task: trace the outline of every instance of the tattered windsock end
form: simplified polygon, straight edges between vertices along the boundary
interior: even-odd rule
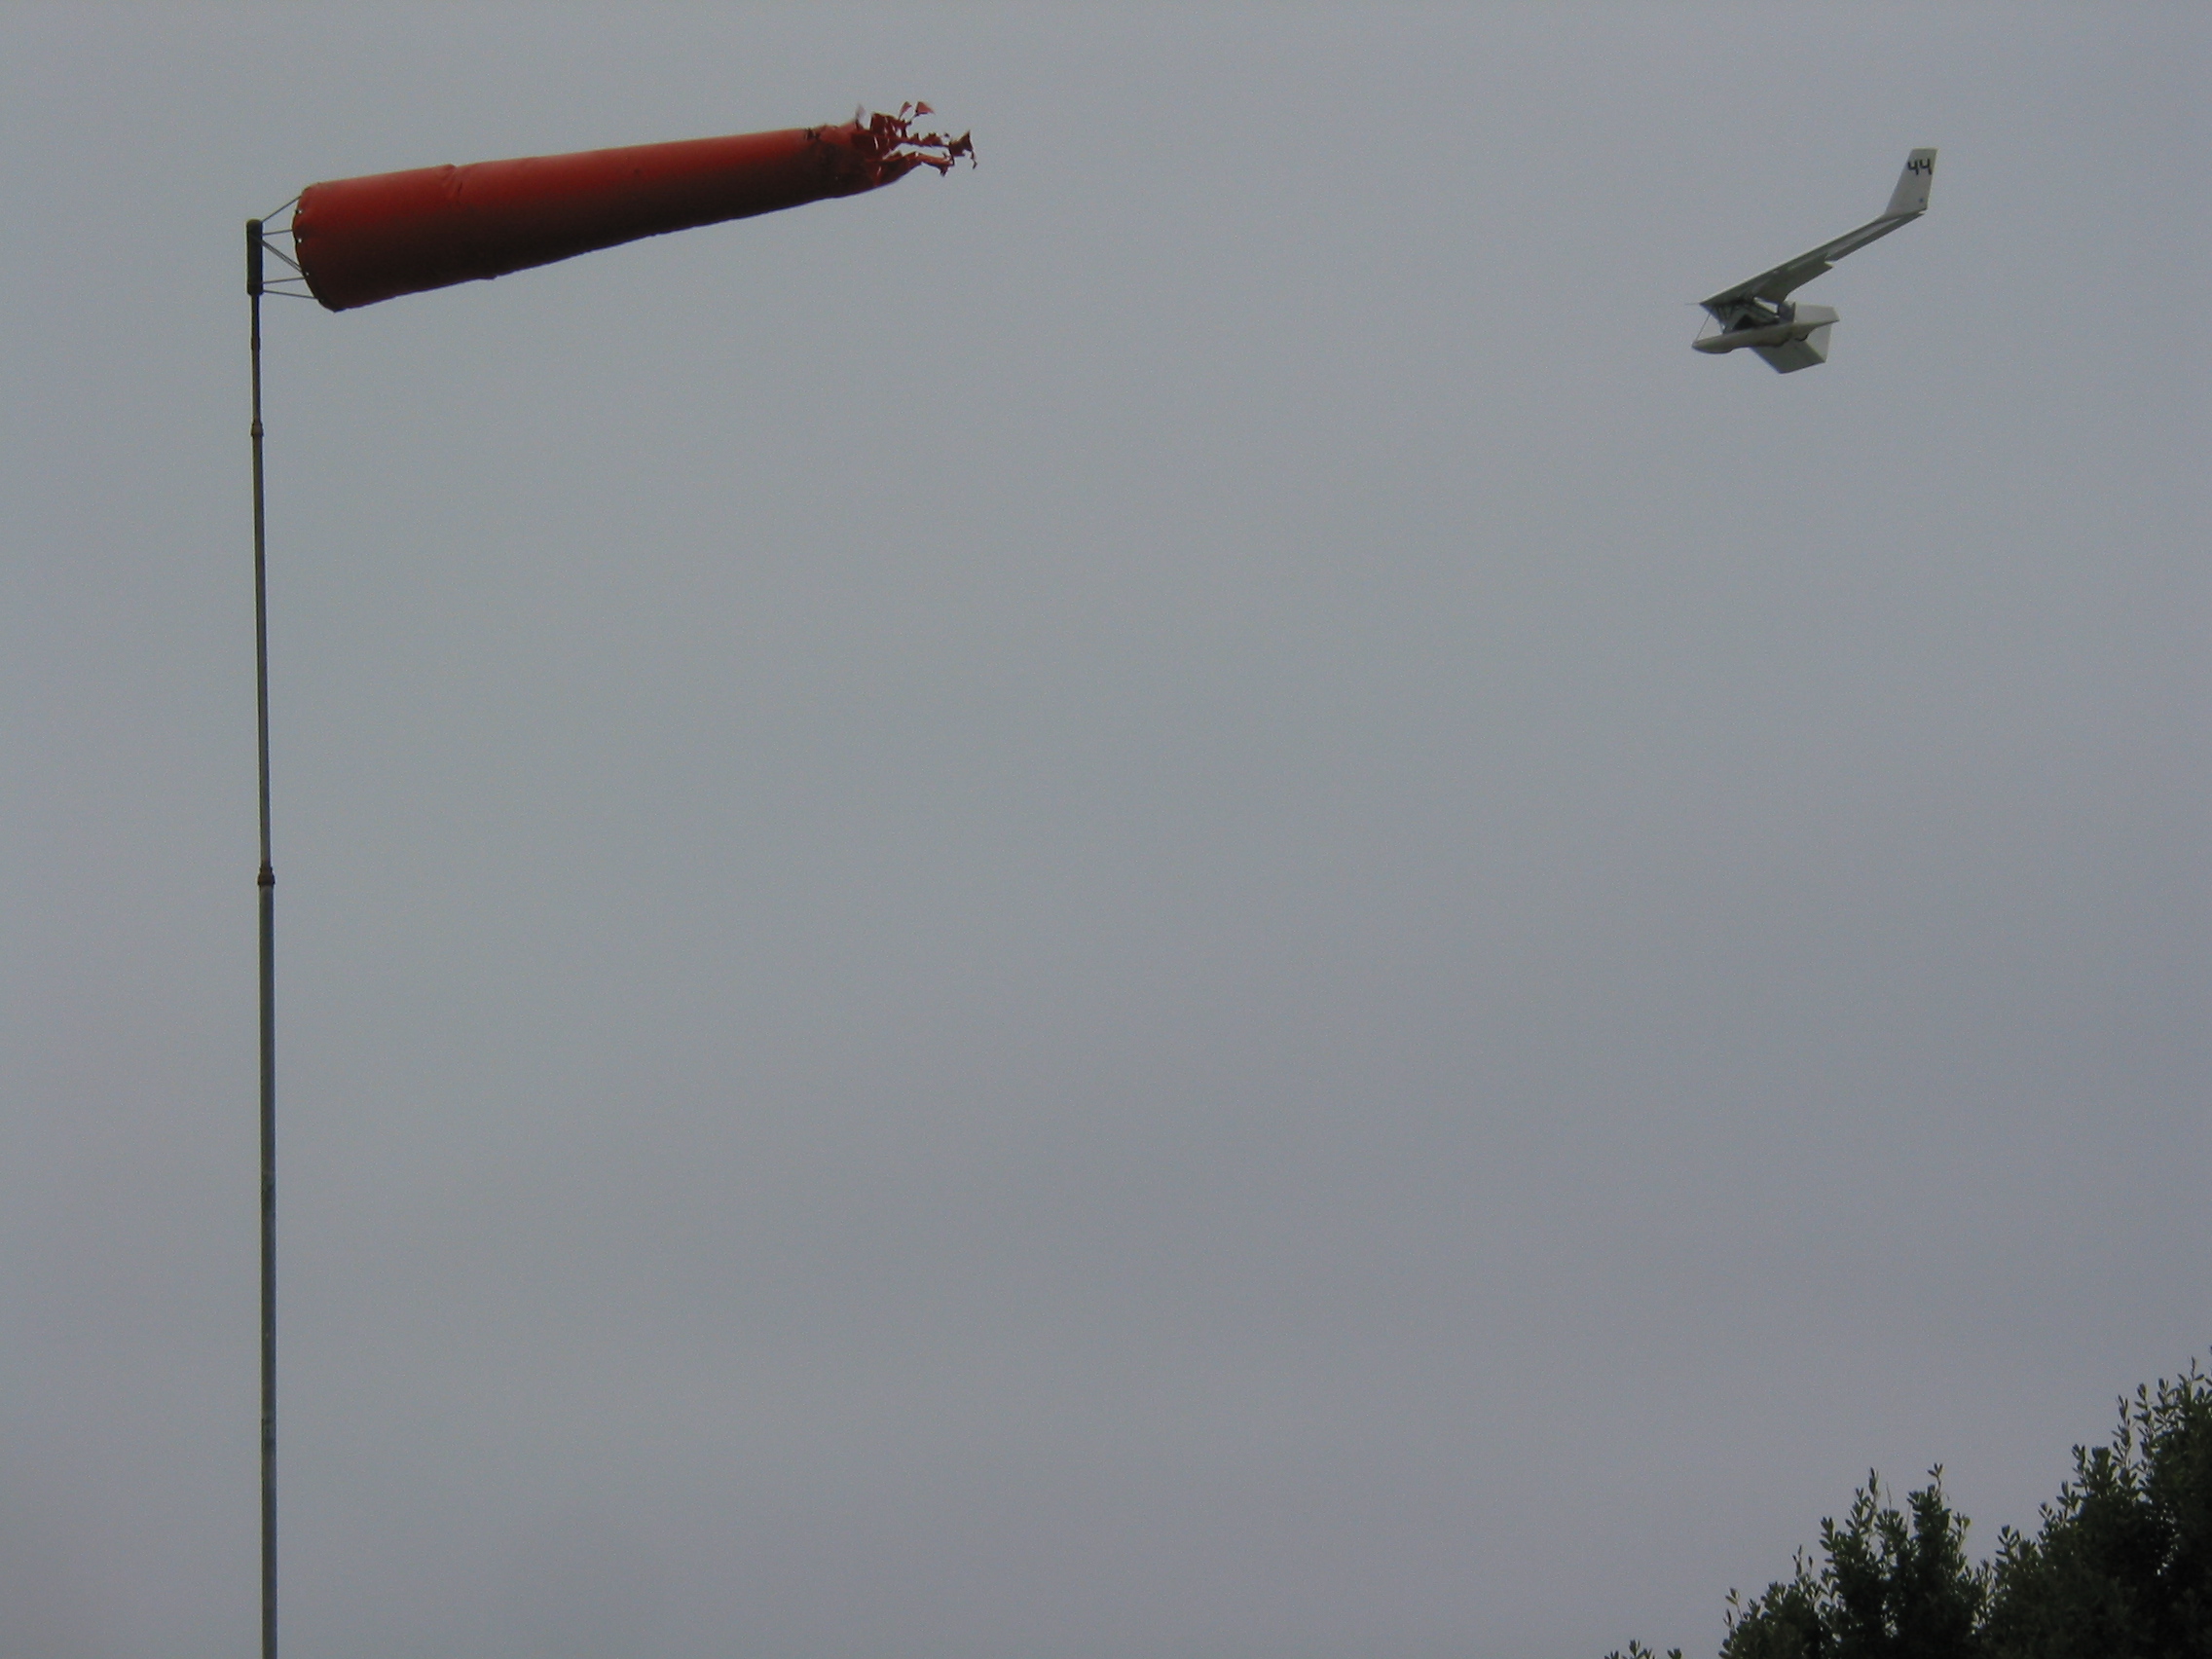
[[[963,156],[975,166],[976,156],[971,133],[964,132],[956,137],[935,131],[916,131],[916,123],[936,113],[928,103],[919,101],[902,105],[897,114],[857,112],[851,127],[854,147],[871,158],[877,174],[866,188],[873,188],[896,181],[918,166],[926,166],[945,175]]]

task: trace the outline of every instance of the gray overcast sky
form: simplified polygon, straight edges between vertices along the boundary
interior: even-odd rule
[[[742,1654],[758,1659],[1589,1659],[1632,1636],[1712,1651],[1727,1586],[1763,1586],[1872,1465],[1904,1484],[1940,1459],[1984,1549],[2051,1492],[2121,1392],[2212,1342],[2206,338],[2209,27],[2201,8],[2006,5],[1297,10],[21,7],[0,14],[0,1654],[192,1658],[250,1651],[256,1616],[252,680],[240,222],[324,176],[820,122],[923,95],[977,135],[980,168],[344,315],[274,305],[268,329],[281,1044],[285,1651],[302,1659]],[[1808,292],[1842,312],[1829,366],[1793,377],[1691,353],[1695,299],[1872,217],[1915,144],[1942,147],[1933,211]]]

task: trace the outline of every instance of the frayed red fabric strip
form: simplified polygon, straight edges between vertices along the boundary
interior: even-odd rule
[[[311,293],[327,309],[341,311],[464,281],[490,278],[623,242],[880,188],[924,166],[943,175],[963,156],[974,162],[972,139],[914,129],[933,111],[917,103],[834,126],[419,169],[317,183],[302,191],[292,222],[296,255]]]
[[[970,133],[953,137],[935,132],[914,132],[913,121],[936,113],[925,101],[903,105],[897,114],[875,113],[863,126],[858,115],[855,125],[863,141],[874,151],[886,171],[885,184],[917,166],[929,166],[942,175],[950,171],[958,158],[966,157],[975,166],[975,153]]]

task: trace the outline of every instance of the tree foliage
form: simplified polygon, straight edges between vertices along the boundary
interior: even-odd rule
[[[1844,1521],[1823,1520],[1820,1549],[1825,1559],[1817,1568],[1802,1550],[1795,1559],[1793,1575],[1745,1604],[1732,1591],[1722,1659],[1982,1659],[1977,1635],[1990,1600],[1990,1568],[1970,1563],[1964,1545],[1969,1523],[1947,1506],[1939,1467],[1931,1471],[1930,1486],[1908,1494],[1903,1512],[1885,1503],[1878,1474],[1857,1493]]]
[[[1823,1520],[1817,1556],[1798,1551],[1791,1575],[1746,1602],[1732,1590],[1720,1659],[2212,1659],[2212,1382],[2193,1364],[2187,1375],[2121,1399],[2119,1427],[2110,1446],[2074,1451],[2075,1474],[2044,1507],[2034,1537],[2005,1528],[1994,1562],[1976,1565],[1966,1554],[1967,1520],[1950,1510],[1937,1467],[1899,1510],[1887,1501],[1878,1477],[1871,1473],[1842,1521]],[[1634,1641],[1623,1659],[1657,1659]]]
[[[2188,1375],[2122,1400],[2119,1429],[2110,1448],[2074,1449],[2075,1473],[2054,1503],[2042,1506],[2040,1532],[2032,1538],[2008,1529],[2001,1536],[1987,1634],[1992,1653],[2004,1659],[2157,1659],[2212,1657],[2212,1382],[2193,1368]]]

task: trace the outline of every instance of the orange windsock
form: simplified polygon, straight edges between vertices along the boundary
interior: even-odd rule
[[[923,166],[947,172],[958,156],[974,157],[970,139],[913,130],[913,122],[932,113],[925,103],[841,125],[410,170],[312,184],[301,193],[292,220],[295,253],[310,291],[328,310],[339,311],[468,280],[489,278],[627,241],[879,188]]]

